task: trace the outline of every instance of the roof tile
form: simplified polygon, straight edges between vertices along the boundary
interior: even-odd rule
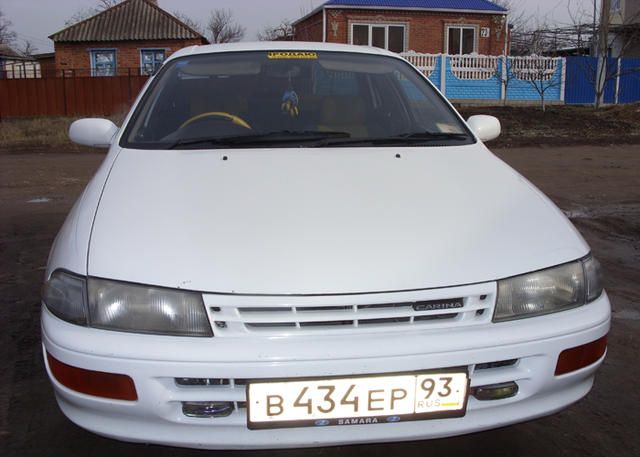
[[[198,39],[206,40],[202,35],[156,5],[146,0],[126,0],[121,3],[98,14],[51,35],[49,38],[56,42],[76,42],[154,40],[165,40]]]
[[[389,8],[433,9],[478,11],[497,12],[506,12],[507,10],[488,0],[330,0],[325,3],[325,6],[341,6]]]

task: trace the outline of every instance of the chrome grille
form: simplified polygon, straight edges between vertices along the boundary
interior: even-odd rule
[[[495,283],[417,292],[342,296],[310,296],[290,297],[226,296],[204,295],[215,337],[262,336],[284,336],[289,335],[379,332],[429,328],[442,328],[483,324],[490,321],[495,300]]]

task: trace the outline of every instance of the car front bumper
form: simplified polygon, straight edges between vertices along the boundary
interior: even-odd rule
[[[564,350],[592,342],[606,335],[610,325],[610,304],[604,293],[598,300],[586,306],[550,315],[508,322],[456,329],[341,336],[270,338],[184,338],[129,334],[85,328],[62,322],[43,307],[42,330],[44,351],[65,364],[89,370],[126,374],[135,382],[139,400],[132,402],[97,398],[70,390],[54,379],[45,359],[59,405],[66,416],[80,426],[98,434],[126,441],[212,449],[287,448],[439,438],[491,429],[551,414],[582,398],[591,388],[595,373],[604,357],[589,366],[561,376],[554,376],[558,356]],[[514,381],[520,389],[514,397],[498,400],[480,401],[470,396],[465,417],[412,422],[264,430],[248,430],[246,417],[244,380],[395,373],[463,366],[469,368],[471,388]],[[218,418],[193,418],[182,413],[182,402],[232,401],[237,407],[230,416]],[[179,387],[175,378],[216,378],[230,380],[228,385]],[[509,366],[481,369],[478,365],[514,359],[518,362]]]

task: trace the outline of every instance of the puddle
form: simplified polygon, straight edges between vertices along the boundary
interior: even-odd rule
[[[564,214],[571,219],[580,218],[589,219],[601,217],[619,217],[640,215],[640,204],[630,203],[632,204],[622,204],[608,205],[588,207],[584,206],[563,210]]]
[[[614,312],[613,315],[614,318],[624,320],[640,320],[640,311],[626,309],[618,312]]]
[[[32,199],[28,201],[27,202],[27,203],[36,204],[44,203],[48,203],[52,200],[50,198],[42,197],[37,197],[39,198]]]
[[[587,213],[586,209],[573,209],[569,210],[563,210],[564,213],[566,217],[570,219],[577,218],[588,218],[592,217]]]

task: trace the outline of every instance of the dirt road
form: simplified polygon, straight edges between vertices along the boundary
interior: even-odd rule
[[[532,422],[484,433],[443,440],[278,452],[252,452],[256,456],[430,456],[607,456],[640,456],[640,391],[637,387],[640,376],[639,351],[640,319],[640,146],[534,148],[501,150],[496,153],[544,191],[570,216],[604,266],[607,288],[615,310],[608,357],[589,396],[562,413]],[[50,245],[66,214],[103,157],[99,154],[70,154],[50,152],[35,154],[0,151],[0,321],[3,327],[0,336],[0,452],[2,456],[176,456],[202,456],[212,453],[122,443],[98,437],[82,430],[65,419],[56,406],[50,386],[44,374],[39,337],[39,292]],[[220,453],[214,455],[239,455],[248,453]]]

